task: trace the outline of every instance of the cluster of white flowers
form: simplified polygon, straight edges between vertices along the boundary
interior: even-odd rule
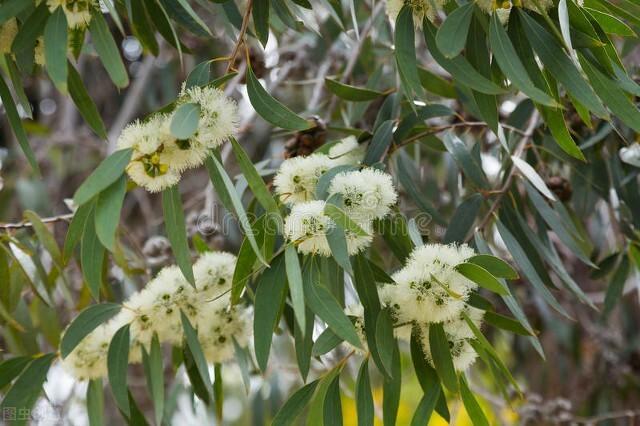
[[[433,22],[436,17],[439,9],[441,9],[446,2],[446,0],[387,0],[386,9],[388,17],[394,22],[395,22],[403,6],[408,5],[412,10],[413,14],[414,26],[417,28],[422,28],[424,19],[426,18]]]
[[[496,13],[501,23],[505,24],[508,22],[512,7],[520,7],[532,10],[541,13],[538,7],[538,5],[545,11],[554,6],[553,0],[476,0],[476,2],[481,9],[490,14]],[[578,0],[578,4],[582,7],[583,0]]]
[[[129,362],[141,363],[143,346],[148,352],[154,333],[160,342],[179,346],[183,338],[182,311],[196,329],[205,356],[210,363],[226,362],[234,356],[234,338],[240,347],[247,347],[250,336],[250,310],[238,305],[230,306],[230,292],[236,259],[232,254],[221,252],[210,252],[202,255],[193,266],[196,288],[192,287],[184,277],[177,266],[166,267],[140,291],[133,294],[123,304],[122,310],[111,320],[97,328],[82,340],[78,346],[64,359],[63,364],[70,373],[81,380],[102,377],[107,374],[107,354],[109,344],[115,332],[126,324],[130,324],[130,347]]]
[[[476,355],[470,344],[474,336],[463,316],[464,312],[479,328],[483,315],[483,311],[470,307],[466,302],[471,292],[477,288],[476,284],[456,271],[455,266],[465,261],[474,255],[473,249],[466,245],[427,244],[414,249],[404,267],[391,276],[395,283],[383,286],[380,290],[380,301],[391,310],[397,325],[403,324],[406,328],[400,333],[404,338],[408,338],[406,326],[418,327],[421,333],[423,347],[428,360],[431,352],[429,345],[429,325],[435,323],[443,323],[450,345],[455,367],[460,371],[464,370],[475,360]]]
[[[135,183],[151,192],[158,192],[174,185],[180,180],[182,172],[187,169],[200,166],[209,154],[210,150],[217,147],[230,138],[237,129],[239,119],[236,103],[218,89],[209,87],[195,87],[182,90],[178,104],[197,103],[200,107],[200,117],[197,130],[189,140],[179,140],[169,131],[173,114],[156,114],[144,122],[136,121],[127,126],[120,135],[118,142],[118,149],[132,148],[133,152],[131,160],[126,169],[129,176]]]
[[[91,10],[98,8],[98,1],[94,0],[47,0],[47,6],[51,12],[55,11],[58,7],[62,7],[67,20],[67,26],[70,28],[83,28],[88,26],[91,20]]]
[[[295,157],[284,161],[274,179],[274,186],[280,200],[291,207],[291,213],[285,220],[284,233],[288,240],[296,244],[300,253],[330,256],[331,252],[327,235],[337,224],[325,213],[326,201],[316,199],[316,189],[318,181],[322,175],[333,167],[349,165],[356,166],[361,163],[364,156],[364,147],[359,146],[355,138],[350,137],[331,147],[327,155],[316,153],[306,157]],[[377,169],[364,168],[357,170],[347,171],[336,174],[331,181],[328,190],[329,197],[342,197],[344,209],[352,221],[359,225],[366,235],[362,235],[349,230],[345,231],[348,254],[355,254],[370,246],[372,239],[372,221],[386,216],[397,199],[397,195],[391,176]]]

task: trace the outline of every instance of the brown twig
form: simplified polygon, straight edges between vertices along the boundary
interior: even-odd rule
[[[34,225],[28,221],[20,221],[22,222],[10,223],[0,223],[0,229],[5,230],[18,229],[30,227]],[[70,213],[68,214],[61,215],[50,217],[40,219],[44,224],[50,223],[54,223],[64,221],[68,221],[73,218],[74,214]]]
[[[246,10],[244,14],[238,38],[235,44],[231,54],[228,59],[228,63],[227,68],[225,74],[227,74],[231,71],[235,64],[235,60],[238,54],[240,47],[244,42],[244,37],[246,33],[248,26],[249,21],[251,14],[253,4],[253,0],[248,0]]]

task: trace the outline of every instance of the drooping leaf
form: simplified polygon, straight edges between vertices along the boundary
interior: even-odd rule
[[[95,209],[93,209],[85,223],[81,241],[80,257],[83,277],[89,289],[92,296],[95,300],[99,300],[100,296],[100,292],[103,282],[103,270],[105,255],[105,248],[100,242],[95,229]]]
[[[368,368],[368,358],[365,358],[361,365],[357,375],[355,392],[358,426],[368,426],[373,425],[374,419],[374,407]]]
[[[270,0],[255,0],[253,3],[252,14],[254,25],[255,31],[258,39],[263,46],[267,46],[266,45],[269,35],[269,18]]]
[[[395,122],[391,120],[386,120],[375,130],[373,137],[365,154],[363,164],[367,165],[371,165],[381,160],[382,157],[393,140],[393,129]]]
[[[268,122],[283,129],[294,130],[304,130],[311,127],[311,123],[296,114],[269,94],[262,86],[256,77],[250,65],[248,65],[246,73],[247,89],[250,102],[258,114]]]
[[[199,104],[195,103],[186,103],[179,106],[174,112],[171,121],[170,128],[171,134],[179,140],[186,140],[193,136],[197,130],[200,117],[200,112],[201,110]]]
[[[438,30],[436,36],[436,43],[440,51],[448,58],[452,58],[460,54],[465,46],[470,25],[474,10],[474,3],[471,2],[457,8],[449,14]]]
[[[89,95],[76,68],[72,64],[68,63],[68,80],[67,84],[70,95],[79,112],[90,127],[102,140],[107,139],[107,133],[101,117],[95,104]]]
[[[282,406],[274,418],[272,424],[274,426],[286,426],[295,424],[296,419],[303,411],[306,406],[311,400],[318,384],[320,380],[316,380],[302,387],[292,394],[292,395]]]
[[[456,209],[451,219],[443,240],[444,244],[455,242],[459,243],[464,242],[466,236],[474,223],[480,207],[483,197],[479,194],[473,194],[463,201]]]
[[[71,323],[63,334],[60,344],[60,353],[63,359],[69,355],[78,344],[90,333],[101,324],[105,322],[119,312],[121,308],[120,304],[110,303],[93,304],[84,309]]]
[[[99,193],[104,190],[121,177],[132,155],[132,149],[128,148],[116,151],[105,159],[100,164],[86,180],[82,184],[77,190],[74,195],[74,201],[76,205],[80,206],[91,200],[95,196]]]
[[[285,250],[285,258],[287,281],[295,318],[299,328],[303,333],[306,329],[305,318],[305,301],[303,281],[302,272],[296,248],[292,245],[288,245]]]
[[[47,71],[53,82],[61,92],[66,93],[67,89],[67,61],[66,57],[67,45],[67,20],[64,12],[63,7],[59,6],[48,19],[44,31],[44,52]]]
[[[436,370],[444,385],[452,392],[458,393],[458,380],[449,347],[449,343],[442,325],[442,323],[434,323],[429,325],[429,344],[434,365]]]
[[[119,179],[104,190],[97,196],[95,211],[95,230],[98,237],[103,246],[113,252],[115,245],[116,230],[120,219],[120,215],[126,192],[126,178],[123,174]]]
[[[340,98],[348,101],[357,102],[364,102],[373,100],[384,95],[382,92],[375,91],[370,89],[362,88],[346,84],[330,78],[325,78],[325,84],[329,90],[331,92]]]
[[[162,201],[165,229],[178,265],[185,278],[195,287],[195,279],[193,273],[190,250],[188,243],[184,212],[178,186],[178,184],[164,190],[162,194]]]
[[[501,295],[509,294],[508,289],[503,286],[492,274],[482,267],[474,263],[462,263],[455,266],[456,271],[477,284],[482,287]]]
[[[181,310],[181,320],[184,333],[185,343],[191,354],[200,378],[209,396],[209,400],[213,400],[213,385],[210,377],[206,360],[195,329],[185,314]]]
[[[418,75],[417,63],[415,47],[415,33],[412,9],[408,6],[403,6],[398,15],[396,20],[394,40],[396,64],[405,94],[411,103],[416,96],[422,94],[422,87]]]
[[[117,87],[123,88],[129,85],[129,78],[121,57],[118,48],[101,11],[95,8],[91,8],[91,19],[89,29],[92,36],[92,42],[105,68],[111,79]]]
[[[469,388],[465,378],[461,374],[460,381],[460,388],[461,398],[468,414],[471,419],[473,419],[473,424],[479,426],[489,426],[490,424],[483,411],[473,394]]]
[[[126,324],[116,331],[109,345],[107,357],[108,377],[112,394],[117,406],[126,418],[130,418],[130,407],[128,395],[127,374],[129,359],[130,335],[130,325]]]

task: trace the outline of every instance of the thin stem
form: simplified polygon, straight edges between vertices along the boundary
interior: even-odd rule
[[[20,221],[22,222],[10,223],[0,223],[0,229],[6,230],[17,229],[32,227],[34,225],[28,221]],[[68,221],[74,217],[74,213],[65,214],[51,217],[49,217],[40,219],[44,223],[53,223],[65,221]]]
[[[227,68],[225,74],[228,74],[234,66],[236,57],[237,57],[240,47],[244,42],[244,37],[246,33],[248,26],[249,21],[251,14],[253,4],[253,0],[248,0],[246,10],[244,14],[239,35],[231,54],[228,59],[228,63]]]

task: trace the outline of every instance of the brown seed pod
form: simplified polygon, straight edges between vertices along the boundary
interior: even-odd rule
[[[315,116],[311,118],[316,125],[312,128],[295,133],[294,136],[285,143],[285,158],[290,158],[298,156],[304,156],[309,155],[326,142],[326,126],[322,120],[318,117]]]

